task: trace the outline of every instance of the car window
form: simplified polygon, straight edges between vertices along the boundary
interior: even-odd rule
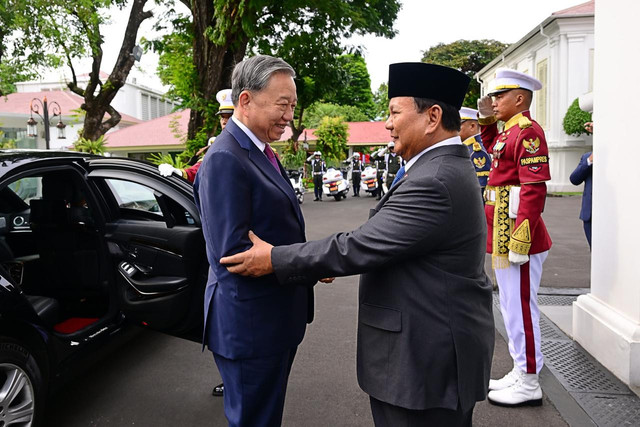
[[[38,176],[34,177],[27,177],[19,179],[8,185],[8,188],[14,192],[21,199],[28,205],[30,200],[42,198],[42,178]]]
[[[154,190],[138,183],[116,179],[105,179],[118,203],[119,207],[129,209],[152,213],[158,215],[158,220],[162,220],[162,213],[158,203],[154,194]]]

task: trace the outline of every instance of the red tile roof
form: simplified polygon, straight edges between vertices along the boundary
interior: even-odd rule
[[[379,121],[377,122],[348,122],[348,145],[376,145],[388,143],[391,139],[389,131],[385,127],[385,122]],[[315,129],[305,129],[306,133],[307,141],[316,141],[317,137],[314,133]],[[292,133],[290,127],[287,127],[280,141],[286,141],[291,137]],[[304,141],[304,131],[297,140]]]
[[[59,104],[62,111],[62,116],[68,116],[77,114],[74,110],[79,109],[84,99],[72,92],[66,91],[42,91],[40,92],[21,92],[8,95],[4,98],[0,97],[0,114],[4,113],[8,113],[29,115],[30,111],[29,106],[33,98],[38,98],[43,101],[46,96],[51,110],[51,103],[55,101]],[[142,121],[134,117],[121,113],[121,121],[131,123],[140,123]],[[38,102],[33,104],[37,104],[40,110],[42,109]]]
[[[565,9],[552,13],[553,17],[554,16],[562,15],[561,16],[573,15],[594,14],[595,10],[595,0],[592,0],[585,3],[581,4]]]
[[[177,119],[181,132],[186,134],[191,110],[187,109],[148,121],[112,132],[106,135],[107,140],[106,145],[109,148],[127,148],[157,146],[179,146],[184,145],[173,134],[170,127],[172,120]]]

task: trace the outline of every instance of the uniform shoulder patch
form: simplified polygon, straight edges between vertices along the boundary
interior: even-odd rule
[[[533,138],[527,139],[523,139],[523,145],[526,151],[531,154],[535,154],[540,148],[541,143],[539,138],[536,137],[534,140]]]
[[[525,116],[523,116],[518,119],[518,125],[521,129],[525,129],[530,127],[532,126],[532,122]]]
[[[486,158],[484,157],[474,157],[473,160],[473,162],[476,167],[476,168],[481,169],[485,166],[486,162]]]

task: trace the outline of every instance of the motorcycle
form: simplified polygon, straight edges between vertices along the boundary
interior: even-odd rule
[[[339,170],[333,168],[329,168],[323,176],[323,194],[327,196],[333,196],[336,201],[340,201],[342,198],[346,198],[349,190],[349,182],[344,177],[343,173]]]
[[[361,189],[366,192],[373,196],[377,194],[378,185],[377,174],[377,168],[370,166],[366,166],[361,175]]]
[[[302,176],[302,170],[290,169],[286,171],[292,186],[293,186],[294,191],[299,204],[302,204],[304,200],[304,195],[305,191]]]

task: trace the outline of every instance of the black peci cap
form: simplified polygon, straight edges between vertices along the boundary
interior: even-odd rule
[[[448,104],[459,110],[461,107],[469,85],[470,78],[460,71],[444,66],[419,62],[389,64],[388,98],[405,96],[431,99]]]

